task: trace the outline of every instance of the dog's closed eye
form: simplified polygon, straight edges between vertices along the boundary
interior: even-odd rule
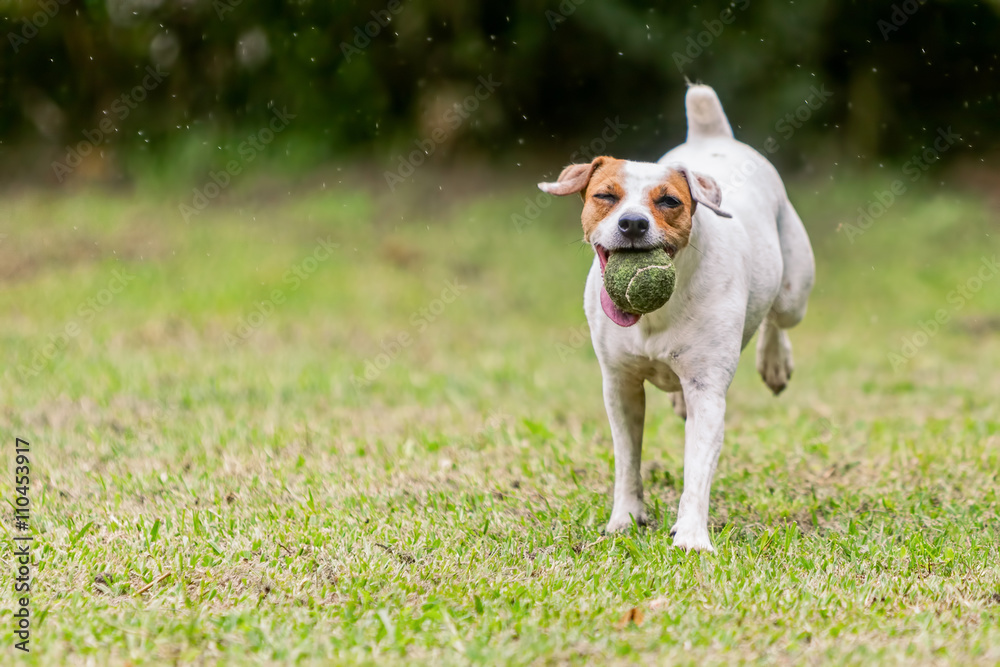
[[[675,208],[681,205],[681,200],[676,197],[670,195],[666,195],[657,199],[655,203],[658,207],[671,208]]]
[[[618,196],[612,193],[598,193],[594,195],[593,194],[593,198],[604,202],[614,204],[619,200]]]

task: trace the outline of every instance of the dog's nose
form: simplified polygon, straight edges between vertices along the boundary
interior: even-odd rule
[[[636,214],[625,214],[619,219],[618,224],[619,231],[627,238],[634,240],[643,236],[647,231],[649,227],[649,220],[643,216]]]

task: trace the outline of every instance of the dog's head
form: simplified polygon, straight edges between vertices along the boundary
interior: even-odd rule
[[[585,241],[592,245],[600,261],[602,274],[610,253],[623,249],[646,249],[663,248],[672,257],[688,245],[695,211],[699,203],[723,217],[732,217],[720,209],[722,191],[712,177],[692,171],[685,166],[628,161],[602,156],[589,163],[570,165],[563,170],[556,182],[540,183],[537,187],[548,193],[561,196],[580,193],[584,201],[582,220]],[[638,316],[616,317],[625,313],[607,313],[619,324],[638,322]]]

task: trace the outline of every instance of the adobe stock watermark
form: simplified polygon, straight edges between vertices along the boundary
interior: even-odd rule
[[[792,137],[797,129],[799,129],[812,118],[813,113],[824,106],[834,94],[826,89],[825,84],[821,84],[818,88],[814,85],[810,87],[808,98],[792,112],[788,113],[775,123],[775,130],[781,134],[786,141]],[[776,145],[773,149],[765,141],[765,149],[770,154],[775,153],[781,147]]]
[[[284,304],[289,294],[294,293],[318,270],[320,266],[332,257],[333,251],[341,246],[327,238],[316,238],[316,244],[310,254],[287,270],[282,277],[282,287],[273,289],[267,298],[256,303],[252,309],[240,318],[233,331],[225,335],[224,340],[229,349],[233,349],[253,336],[273,314],[280,305]]]
[[[75,311],[78,319],[69,320],[63,328],[48,336],[45,342],[35,348],[29,356],[28,364],[18,364],[16,370],[21,380],[38,377],[69,345],[72,340],[79,336],[82,331],[82,326],[90,323],[114,301],[136,277],[124,269],[115,269],[108,283],[93,296],[80,303]]]
[[[873,192],[873,199],[857,209],[858,216],[854,224],[849,223],[842,226],[851,244],[872,227],[875,221],[883,216],[899,197],[907,192],[907,184],[901,179],[894,179],[887,189]],[[942,153],[946,152],[962,138],[949,128],[939,128],[933,144],[903,163],[902,172],[904,176],[908,176],[910,182],[916,182],[923,176],[933,163],[939,160]]]
[[[569,329],[569,335],[565,341],[561,341],[556,344],[556,350],[559,356],[560,361],[564,361],[570,357],[577,351],[591,343],[591,338],[589,325],[585,323]]]
[[[629,128],[629,125],[622,123],[617,115],[614,119],[605,118],[605,126],[600,135],[587,144],[581,145],[578,149],[571,153],[569,158],[571,163],[575,163],[579,161],[587,162],[591,161],[596,157],[604,154],[608,146],[621,136],[625,130]]]
[[[427,158],[435,152],[438,146],[446,141],[450,131],[456,130],[479,108],[481,103],[487,100],[503,84],[493,80],[493,74],[486,77],[478,76],[478,84],[473,93],[465,98],[443,114],[442,119],[448,126],[448,131],[443,127],[438,127],[433,130],[430,137],[414,140],[415,149],[406,155],[397,155],[398,165],[396,171],[385,171],[383,175],[391,192],[413,174],[417,168],[424,164]]]
[[[156,89],[169,74],[158,66],[147,66],[145,70],[146,74],[141,83],[114,100],[107,110],[103,112],[104,116],[95,129],[83,131],[84,140],[74,146],[66,146],[66,156],[62,162],[54,161],[51,165],[55,175],[60,183],[82,163],[84,158],[88,156],[101,144],[117,130],[114,122],[109,114],[113,113],[119,121],[124,121],[137,106],[146,99],[149,93]]]
[[[69,0],[38,0],[39,11],[34,13],[29,19],[21,19],[21,28],[17,33],[9,32],[7,36],[14,53],[17,54],[19,50],[38,34],[40,30],[48,24],[56,15],[62,6],[68,4]]]
[[[555,31],[559,25],[565,22],[586,0],[562,0],[555,11],[547,9],[545,12],[545,16],[548,22],[551,31]]]
[[[687,38],[687,44],[684,52],[676,51],[671,55],[679,73],[684,73],[684,67],[691,64],[704,53],[707,48],[720,36],[727,26],[735,22],[736,18],[736,11],[742,11],[748,8],[751,0],[739,0],[720,12],[718,18],[701,22],[705,29]]]
[[[33,560],[31,548],[34,539],[30,527],[32,506],[29,494],[31,477],[31,443],[16,436],[14,454],[15,469],[14,482],[14,526],[18,533],[13,537],[15,549],[13,549],[15,582],[12,590],[21,596],[16,598],[17,610],[12,613],[15,628],[14,633],[21,641],[14,644],[15,648],[26,653],[30,653],[31,627],[31,585],[33,577]]]
[[[346,63],[351,63],[351,58],[360,55],[383,30],[389,26],[394,16],[403,10],[403,4],[401,0],[390,0],[384,9],[370,12],[374,20],[366,23],[362,26],[355,26],[353,33],[354,38],[351,43],[343,41],[339,44]]]
[[[828,440],[840,430],[839,426],[832,420],[826,417],[820,417],[815,423],[818,440],[823,442]]]
[[[194,188],[190,205],[183,203],[179,204],[178,209],[186,223],[190,218],[200,213],[231,184],[233,178],[241,173],[246,165],[254,161],[259,153],[263,151],[297,116],[288,112],[286,107],[279,111],[276,107],[272,109],[273,116],[267,125],[248,137],[236,147],[241,160],[231,160],[226,163],[225,168],[217,172],[209,172],[209,180],[200,188]]]
[[[621,121],[617,115],[614,119],[606,118],[604,128],[598,137],[576,149],[570,156],[569,163],[590,162],[596,157],[605,154],[609,145],[622,135],[629,126]],[[548,193],[539,191],[534,197],[526,197],[524,201],[526,205],[521,213],[515,213],[511,215],[511,221],[518,233],[522,233],[526,229],[531,226],[552,203],[556,197]]]
[[[506,428],[510,424],[514,421],[514,416],[499,410],[490,410],[480,425],[472,434],[471,440],[476,441],[501,434]]]
[[[834,94],[827,89],[824,83],[819,86],[811,86],[807,98],[794,110],[786,114],[775,122],[774,128],[784,141],[790,140],[797,130],[812,118],[814,113],[825,105]],[[743,186],[752,175],[756,173],[760,166],[759,160],[748,159],[736,171],[728,183],[731,187],[738,188]],[[769,136],[764,142],[762,152],[769,156],[776,154],[782,147],[781,143],[773,136]]]
[[[897,371],[915,357],[918,352],[930,342],[947,322],[970,301],[986,284],[1000,274],[1000,264],[996,255],[990,257],[983,256],[975,273],[963,282],[958,284],[947,294],[946,299],[951,306],[950,310],[945,308],[937,309],[933,317],[918,324],[918,330],[907,336],[904,336],[898,349],[887,354],[887,358],[893,370]]]
[[[890,34],[899,30],[921,7],[927,3],[927,0],[905,0],[902,2],[892,5],[892,10],[888,20],[880,19],[876,24],[882,34],[884,41],[888,41]]]
[[[410,329],[402,331],[380,342],[381,352],[365,362],[362,376],[352,375],[350,381],[355,388],[366,388],[372,385],[403,351],[414,343],[415,335],[424,333],[438,317],[468,289],[468,285],[463,285],[453,280],[448,280],[437,298],[410,315]]]

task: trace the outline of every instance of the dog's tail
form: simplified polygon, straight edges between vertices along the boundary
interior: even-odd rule
[[[689,86],[685,101],[688,126],[687,141],[698,138],[719,137],[734,137],[732,129],[718,97],[714,90],[706,85],[694,84]]]

